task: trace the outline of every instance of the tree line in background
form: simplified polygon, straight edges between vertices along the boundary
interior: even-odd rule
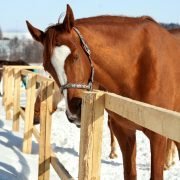
[[[37,42],[33,40],[21,39],[21,40],[16,37],[12,39],[11,39],[9,43],[9,47],[10,51],[9,60],[16,60],[20,59],[25,61],[29,63],[41,63],[43,62],[42,55],[42,45]]]
[[[0,59],[3,60],[15,61],[16,60],[23,60],[27,62],[28,63],[41,63],[43,62],[42,53],[42,48],[43,48],[41,44],[33,40],[28,39],[24,38],[20,39],[17,37],[15,37],[11,39],[9,39],[5,37],[3,37],[3,34],[1,28],[0,29]]]
[[[15,37],[12,39],[8,39],[4,37],[3,38],[3,34],[1,28],[0,29],[0,42],[2,43],[6,43],[6,47],[4,48],[0,48],[0,59],[12,61],[19,60],[23,60],[27,62],[28,63],[41,63],[43,62],[42,51],[42,45],[35,41],[27,39],[19,39],[16,37]],[[180,25],[175,23],[165,24],[167,23],[161,23],[162,26],[168,29],[179,28],[180,28]],[[2,45],[1,43],[0,46]]]
[[[174,23],[167,23],[169,24],[165,23],[160,23],[161,25],[167,29],[171,29],[180,28],[180,24]]]

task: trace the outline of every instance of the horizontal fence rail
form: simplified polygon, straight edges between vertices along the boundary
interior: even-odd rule
[[[124,97],[111,93],[105,93],[105,108],[129,120],[153,131],[157,133],[167,137],[173,140],[180,142],[180,113],[169,110],[155,106],[137,101]]]

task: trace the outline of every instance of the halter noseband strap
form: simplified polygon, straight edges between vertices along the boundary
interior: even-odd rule
[[[64,85],[61,86],[61,92],[63,92],[63,90],[71,88],[80,89],[85,89],[90,91],[92,90],[92,86],[94,79],[94,68],[91,57],[91,52],[83,37],[77,28],[73,27],[73,28],[78,35],[79,36],[82,47],[87,55],[90,63],[91,69],[91,73],[90,78],[87,85],[85,84],[72,83],[68,83]]]

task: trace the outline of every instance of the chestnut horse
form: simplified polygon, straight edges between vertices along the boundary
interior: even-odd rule
[[[118,17],[114,16],[101,16],[75,20],[72,10],[68,4],[65,17],[63,23],[59,23],[50,27],[44,32],[34,27],[27,21],[28,28],[33,38],[43,44],[44,48],[43,54],[44,58],[43,66],[54,78],[61,90],[66,100],[66,114],[69,121],[74,123],[78,126],[80,126],[82,94],[82,89],[86,89],[91,90],[92,84],[95,81],[107,90],[111,92],[137,100],[176,111],[180,111],[180,96],[179,92],[180,88],[180,42],[157,23],[145,18]],[[167,141],[167,138],[151,131],[117,115],[109,110],[108,114],[112,117],[111,122],[111,126],[121,148],[123,157],[124,173],[124,180],[131,180],[136,179],[136,138],[135,134],[136,130],[141,130],[150,139],[151,157],[151,179],[163,179],[163,171]],[[88,44],[84,42],[84,38]]]

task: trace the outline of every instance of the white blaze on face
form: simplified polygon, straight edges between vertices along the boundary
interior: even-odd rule
[[[65,61],[71,52],[70,48],[68,46],[64,45],[63,45],[59,47],[56,47],[54,48],[53,53],[51,58],[51,62],[56,72],[61,85],[63,85],[67,83],[67,77],[64,70]]]
[[[58,77],[58,79],[61,85],[65,85],[67,82],[67,77],[64,69],[65,63],[65,62],[67,58],[71,53],[71,51],[69,47],[65,45],[60,45],[62,46],[56,47],[54,48],[53,53],[51,58],[51,62],[55,70]],[[67,97],[67,90],[64,90],[63,92],[65,99],[66,104],[66,108],[68,112],[68,113],[72,118],[77,115],[75,115],[71,114],[71,113],[68,106]]]

